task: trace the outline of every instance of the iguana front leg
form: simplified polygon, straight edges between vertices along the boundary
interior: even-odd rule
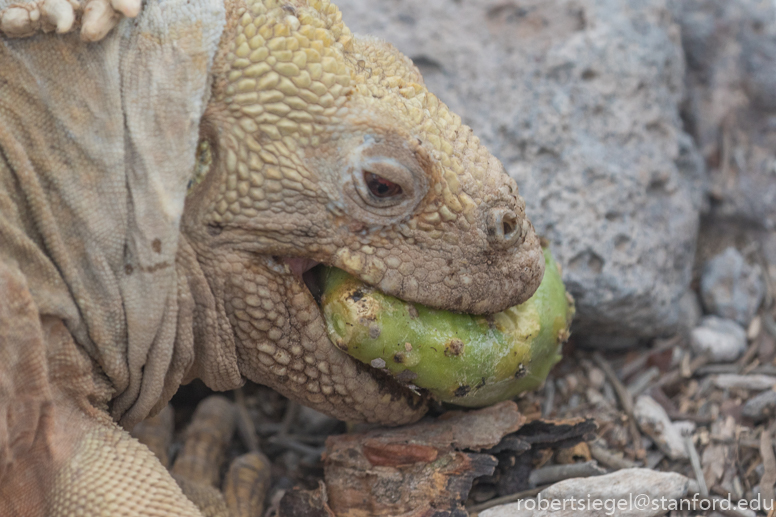
[[[172,0],[152,3],[133,30],[115,31],[98,44],[84,44],[72,35],[8,39],[0,35],[0,306],[0,515],[62,517],[76,515],[200,515],[155,457],[114,422],[109,410],[122,414],[141,398],[134,419],[142,419],[160,398],[173,349],[177,313],[174,264],[179,217],[196,146],[199,117],[210,81],[209,64],[224,23],[223,3]]]
[[[124,17],[135,18],[141,9],[141,0],[38,0],[30,3],[12,3],[5,5],[6,1],[0,2],[0,31],[9,37],[27,37],[39,32],[54,32],[61,34],[69,32],[80,27],[81,38],[86,41],[99,41]]]
[[[60,319],[40,316],[24,279],[18,270],[0,262],[0,358],[0,452],[0,515],[11,517],[95,515],[128,516],[144,515],[195,516],[199,513],[153,454],[112,421],[106,412],[94,406],[107,401],[112,391],[104,378],[95,372],[92,362],[77,346]]]
[[[174,411],[170,405],[157,415],[149,418],[134,427],[131,433],[150,449],[170,471],[188,498],[192,500],[206,517],[255,517],[263,514],[265,497],[269,488],[271,464],[268,458],[257,449],[237,457],[232,462],[221,484],[221,468],[225,459],[225,452],[232,440],[239,413],[231,402],[223,396],[211,395],[199,403],[184,434],[184,445],[175,457],[174,465],[169,465],[169,450],[172,444],[174,428]]]

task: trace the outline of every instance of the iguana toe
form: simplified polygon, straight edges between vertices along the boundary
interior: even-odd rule
[[[139,13],[141,8],[141,0],[111,0],[111,5],[114,10],[122,14],[127,17],[132,18],[136,17]]]
[[[85,41],[100,41],[120,20],[120,15],[113,8],[108,0],[90,0],[85,7],[82,21],[81,34],[81,38]]]
[[[75,14],[73,6],[68,0],[45,0],[41,8],[42,15],[51,25],[55,27],[56,32],[60,34],[68,32],[71,30],[75,21]]]
[[[25,37],[34,34],[38,29],[40,25],[40,11],[34,6],[16,6],[10,7],[3,12],[0,12],[0,31],[11,37]]]
[[[67,33],[80,27],[81,38],[85,41],[98,41],[104,38],[119,22],[124,17],[135,18],[141,10],[141,0],[86,0],[82,3],[75,0],[42,0],[26,4],[15,4],[0,12],[0,32],[9,37],[28,37],[40,32],[48,33],[54,31],[59,34]]]

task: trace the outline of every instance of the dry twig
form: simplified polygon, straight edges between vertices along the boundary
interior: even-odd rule
[[[771,429],[774,425],[773,424],[762,429],[760,440],[760,454],[763,462],[764,472],[760,481],[760,489],[764,500],[774,501],[774,485],[776,482],[776,456],[774,456],[774,451],[771,436]]]
[[[658,380],[653,386],[654,387],[671,386],[681,381],[683,377],[682,374],[681,369],[676,369],[667,373]],[[688,371],[692,376],[701,367],[705,365],[709,362],[709,358],[707,354],[703,354],[691,360],[688,366]]]
[[[628,468],[634,468],[638,466],[636,462],[631,461],[625,458],[622,458],[614,454],[606,448],[599,446],[595,444],[591,444],[590,449],[591,456],[600,463],[610,468],[617,470]]]
[[[604,373],[607,379],[613,387],[623,409],[628,417],[628,427],[631,437],[636,457],[642,459],[647,455],[642,445],[641,434],[638,429],[633,413],[634,405],[633,398],[631,394],[618,378],[615,371],[609,363],[600,353],[596,352],[593,356],[594,361]]]
[[[684,443],[690,459],[691,464],[699,489],[699,494],[704,497],[709,497],[709,490],[706,483],[698,452],[693,442],[692,437],[689,433],[685,433],[683,436]]]
[[[619,377],[626,379],[638,371],[644,368],[651,356],[668,350],[678,345],[682,341],[683,337],[680,333],[670,338],[663,340],[655,340],[655,346],[652,348],[645,351],[640,356],[626,364],[621,368],[619,370]]]
[[[575,463],[543,467],[532,471],[529,477],[529,484],[535,486],[557,482],[572,478],[589,477],[605,474],[607,472],[597,465],[596,461],[589,461],[582,463]]]

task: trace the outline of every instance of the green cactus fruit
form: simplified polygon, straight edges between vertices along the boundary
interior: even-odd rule
[[[425,389],[441,401],[463,406],[476,407],[488,405],[536,388],[543,382],[552,366],[560,360],[560,346],[569,337],[569,327],[574,314],[573,299],[566,292],[559,269],[549,251],[545,249],[545,275],[535,294],[526,302],[490,316],[478,316],[431,309],[419,304],[406,302],[385,294],[336,268],[326,268],[323,273],[322,306],[329,338],[340,349],[362,362],[387,371],[404,384]]]

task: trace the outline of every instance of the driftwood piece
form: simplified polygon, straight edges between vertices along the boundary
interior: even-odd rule
[[[497,463],[491,455],[472,452],[496,446],[503,436],[520,428],[525,420],[513,402],[504,402],[481,410],[465,412],[449,412],[434,420],[394,429],[376,429],[363,433],[335,436],[328,439],[324,462],[329,505],[336,515],[352,517],[389,515],[393,516],[424,517],[467,516],[461,504],[467,497],[474,478],[492,473]]]

